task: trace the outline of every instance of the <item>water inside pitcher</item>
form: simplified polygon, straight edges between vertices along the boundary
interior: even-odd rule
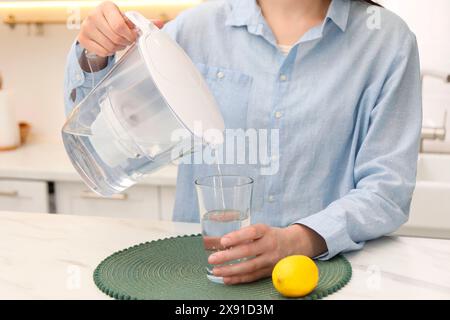
[[[136,45],[135,44],[113,68],[110,72],[96,87],[90,94],[73,112],[63,129],[63,140],[68,154],[77,170],[89,187],[101,195],[108,196],[121,192],[136,183],[140,177],[155,170],[188,153],[173,156],[172,152],[175,147],[180,149],[180,144],[189,143],[193,141],[172,141],[172,132],[185,129],[170,109],[149,75]]]

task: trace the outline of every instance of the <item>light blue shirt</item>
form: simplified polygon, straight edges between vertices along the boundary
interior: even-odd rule
[[[276,174],[263,176],[252,166],[226,166],[223,174],[243,174],[255,178],[252,218],[253,223],[260,222],[279,227],[297,223],[310,227],[325,239],[329,251],[321,259],[328,259],[341,252],[361,249],[365,241],[393,232],[408,220],[411,198],[414,189],[422,118],[419,56],[415,37],[402,20],[391,12],[380,8],[379,17],[363,1],[333,0],[323,24],[308,31],[295,45],[286,57],[279,50],[274,36],[254,0],[209,1],[183,13],[164,28],[183,48],[199,68],[220,106],[227,128],[278,129],[280,134],[279,169]],[[197,199],[193,182],[196,177],[218,173],[214,166],[185,164],[179,166],[174,221],[199,222]],[[83,72],[77,61],[81,49],[75,44],[69,54],[65,86],[67,112],[91,90],[92,75],[99,80],[111,67],[112,60],[107,68],[93,75]]]

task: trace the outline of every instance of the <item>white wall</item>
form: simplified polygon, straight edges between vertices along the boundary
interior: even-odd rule
[[[383,3],[387,8],[395,12],[399,15],[406,21],[417,36],[421,58],[422,69],[430,69],[450,73],[450,0],[384,0]],[[449,131],[448,136],[445,143],[441,142],[425,143],[425,150],[450,152],[450,84],[446,85],[439,81],[433,80],[426,80],[424,84],[424,125],[433,126],[442,126],[444,110],[448,110],[447,127]]]
[[[69,48],[76,36],[76,32],[67,30],[66,25],[44,25],[44,36],[35,36],[35,26],[16,26],[14,30],[0,22],[0,72],[3,76],[5,88],[9,91],[11,103],[14,107],[18,119],[31,122],[33,127],[33,133],[42,137],[54,140],[60,138],[60,130],[65,119],[63,109],[63,83],[65,59]]]

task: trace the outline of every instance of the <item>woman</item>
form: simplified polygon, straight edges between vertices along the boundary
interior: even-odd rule
[[[224,236],[221,240],[222,245],[230,249],[213,254],[208,261],[215,264],[250,256],[255,258],[239,264],[214,268],[215,275],[224,277],[225,284],[250,282],[269,275],[275,263],[286,256],[298,253],[321,259],[329,259],[341,252],[361,249],[365,241],[393,232],[407,221],[415,180],[421,124],[420,69],[415,36],[399,18],[390,12],[367,1],[337,0],[218,0],[208,2],[185,12],[165,26],[165,30],[181,45],[201,71],[220,105],[227,128],[259,128],[279,131],[279,170],[274,175],[262,176],[247,168],[235,168],[235,172],[252,176],[256,179],[254,225]],[[100,79],[111,67],[114,53],[135,42],[137,31],[113,3],[107,2],[99,6],[83,23],[78,38],[69,55],[66,80],[66,107],[68,111],[89,92],[93,77]],[[207,168],[200,166],[180,165],[174,219],[180,221],[198,221],[197,202],[193,182],[196,177],[209,173]],[[84,49],[98,56],[90,62],[97,66],[90,73]]]

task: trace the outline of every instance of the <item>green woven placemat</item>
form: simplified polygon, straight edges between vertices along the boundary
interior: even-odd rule
[[[202,237],[198,235],[190,235],[153,241],[137,245],[113,254],[100,263],[94,272],[94,280],[99,289],[109,296],[118,299],[178,299],[182,300],[203,299],[231,300],[238,299],[284,299],[281,295],[275,290],[270,279],[265,279],[254,283],[230,286],[210,282],[206,277],[206,257],[203,251]],[[338,256],[329,261],[317,261],[320,278],[318,286],[306,299],[319,299],[337,291],[341,288],[350,280],[352,272],[350,263],[342,256]]]

